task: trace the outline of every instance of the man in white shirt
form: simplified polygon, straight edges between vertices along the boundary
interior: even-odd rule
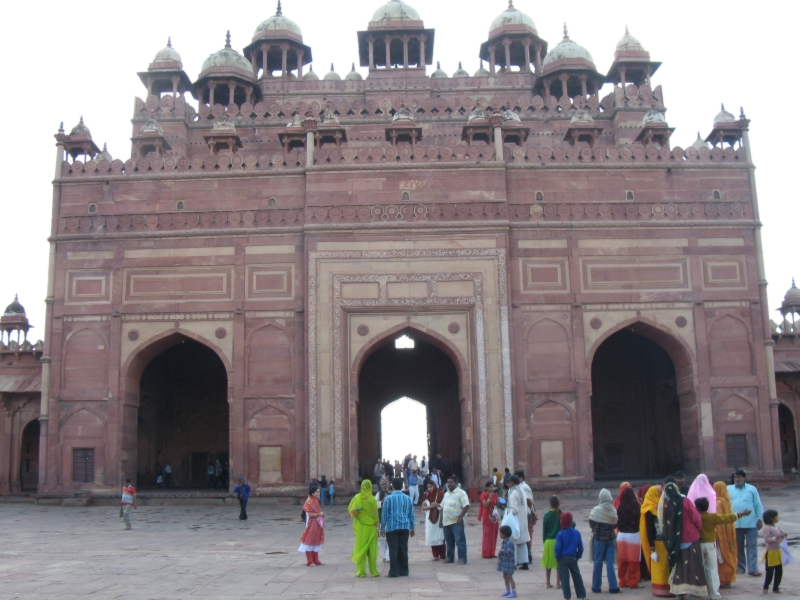
[[[533,496],[532,490],[524,479],[525,476],[524,471],[519,470],[515,473],[520,480],[520,482],[518,486],[525,496],[527,508],[527,521],[529,537],[531,539],[527,542],[528,558],[528,563],[532,562],[531,544],[533,525],[533,515],[534,511]],[[528,564],[524,564],[520,569],[529,570]]]
[[[419,468],[417,461],[417,457],[413,456],[411,460],[409,461],[408,466],[408,471],[411,472],[417,471]]]
[[[446,556],[445,563],[454,563],[456,548],[458,551],[458,564],[467,564],[467,546],[464,528],[464,518],[470,506],[467,493],[458,486],[459,482],[454,474],[447,479],[447,491],[444,495],[441,506],[439,526],[444,529],[444,534],[446,546]]]
[[[429,471],[428,467],[428,463],[425,456],[423,456],[421,461],[419,465],[420,469],[420,474],[423,478],[427,475]]]

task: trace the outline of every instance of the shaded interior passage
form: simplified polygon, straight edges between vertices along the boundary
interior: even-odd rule
[[[783,404],[779,404],[779,424],[782,467],[784,473],[791,473],[793,469],[797,469],[797,441],[794,416],[789,408]]]
[[[35,419],[27,424],[23,431],[22,438],[20,458],[20,485],[22,491],[36,491],[38,486],[38,470],[39,448],[40,425],[38,419]]]
[[[157,461],[163,469],[168,463],[172,469],[171,483],[173,488],[206,488],[209,463],[219,459],[223,465],[228,460],[229,442],[229,409],[227,401],[227,374],[223,363],[213,351],[199,343],[186,339],[155,357],[144,370],[141,381],[138,427],[137,484],[142,489],[155,487]]]
[[[654,477],[661,478],[683,468],[684,463],[681,430],[681,412],[678,394],[675,367],[670,357],[662,347],[643,336],[628,330],[622,330],[608,338],[596,352],[592,366],[592,422],[595,477],[599,479],[606,477]]]
[[[372,472],[377,458],[395,459],[402,460],[405,453],[399,456],[379,456],[382,447],[381,432],[381,412],[389,403],[404,397],[412,398],[426,406],[429,446],[427,455],[429,459],[439,453],[445,465],[444,472],[462,475],[462,424],[457,371],[451,359],[434,345],[414,336],[414,332],[407,332],[416,341],[413,349],[395,348],[395,337],[367,358],[359,374],[358,437],[359,475],[363,477],[372,477]],[[394,426],[398,428],[405,428],[410,425],[403,420],[399,420]],[[413,452],[412,447],[405,452]]]

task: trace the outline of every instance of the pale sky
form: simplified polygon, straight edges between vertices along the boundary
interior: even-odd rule
[[[190,78],[195,79],[205,58],[224,46],[225,32],[230,28],[233,47],[239,51],[249,43],[258,24],[276,12],[273,1],[232,4],[198,0],[190,3],[162,2],[151,6],[119,3],[10,2],[4,6],[0,40],[4,56],[3,137],[0,159],[3,192],[0,201],[0,258],[0,311],[18,294],[34,326],[33,341],[42,336],[55,152],[53,136],[62,120],[68,133],[83,115],[99,147],[106,141],[113,158],[128,159],[134,98],[146,93],[136,73],[145,69],[170,36]],[[756,163],[771,316],[795,276],[800,278],[797,245],[799,217],[795,156],[794,101],[798,90],[796,25],[800,19],[800,3],[713,2],[701,0],[654,3],[540,2],[515,0],[516,7],[533,17],[539,33],[553,48],[561,39],[564,20],[568,23],[570,37],[590,51],[600,72],[606,73],[626,26],[662,65],[652,82],[663,87],[669,125],[676,128],[671,145],[689,147],[699,131],[705,138],[722,103],[735,115],[742,105],[751,121],[752,153]],[[358,61],[356,31],[363,30],[382,0],[359,0],[342,4],[321,0],[283,0],[283,14],[298,23],[315,58],[314,70],[323,75],[333,62],[342,76]],[[486,40],[490,22],[508,6],[506,0],[420,2],[410,2],[420,13],[427,27],[436,29],[434,57],[450,75],[461,61],[471,73],[479,68],[479,45]]]
[[[382,443],[381,456],[393,462],[398,459],[401,463],[407,454],[417,455],[418,461],[424,456],[428,456],[427,445],[427,418],[425,406],[417,401],[407,398],[402,398],[385,406],[381,414],[381,439]]]

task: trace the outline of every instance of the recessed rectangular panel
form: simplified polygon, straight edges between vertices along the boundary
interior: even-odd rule
[[[564,444],[562,440],[546,440],[541,442],[540,448],[541,450],[541,462],[542,476],[545,477],[555,475],[564,475]]]
[[[282,446],[263,446],[259,448],[259,484],[280,483],[282,479]]]
[[[427,298],[429,294],[428,282],[391,282],[387,284],[387,296],[389,299],[410,298]]]
[[[294,297],[294,264],[270,264],[268,265],[247,265],[246,269],[247,291],[247,299],[290,299]]]
[[[442,298],[467,298],[475,296],[475,285],[473,280],[466,280],[464,281],[438,281],[436,284],[436,296]]]
[[[747,280],[745,266],[745,257],[742,255],[730,255],[728,256],[705,256],[701,257],[703,272],[703,285],[704,289],[747,289]]]
[[[183,267],[167,267],[147,269],[124,269],[124,302],[129,302],[196,301],[229,300],[233,298],[232,281],[232,268],[202,267],[189,268]]]
[[[602,258],[585,258],[581,260],[584,291],[607,292],[615,292],[628,290],[645,291],[670,291],[690,289],[688,257],[676,257],[663,259],[650,257],[644,258],[627,257],[622,259]]]
[[[65,304],[98,304],[110,302],[112,272],[103,270],[68,270],[66,274]]]
[[[528,259],[522,258],[520,262],[521,292],[569,292],[568,263],[567,258],[537,259]]]
[[[378,299],[380,292],[380,284],[377,282],[361,282],[357,283],[341,283],[341,297],[344,299]]]

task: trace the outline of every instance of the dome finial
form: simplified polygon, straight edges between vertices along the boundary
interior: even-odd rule
[[[171,48],[172,47],[171,42],[171,36],[168,37],[167,47]]]
[[[331,63],[331,72],[334,72],[334,63]]]
[[[742,119],[746,119],[745,112],[744,114],[743,107],[740,106],[740,113],[739,118]]]
[[[103,152],[107,152],[107,145],[104,141]]]
[[[441,69],[440,62],[441,61],[437,61],[437,70],[440,70]],[[63,124],[62,125],[63,127]]]
[[[459,69],[462,69],[462,63],[463,62],[459,61]]]
[[[629,30],[627,24],[625,27],[625,34],[628,35],[629,35]]]
[[[82,125],[84,125],[84,123],[82,115],[81,114],[79,124]]]
[[[63,120],[60,124],[58,132],[60,133],[64,133],[64,124]]]
[[[564,23],[563,30],[564,36],[563,40],[567,40],[569,39],[567,25],[565,21]]]
[[[282,11],[281,0],[278,0],[277,7],[276,16],[282,16]]]
[[[351,72],[355,72],[355,67],[354,63],[355,62],[351,63]]]
[[[231,47],[231,37],[229,29],[226,34],[226,41],[225,48],[230,49]]]
[[[725,111],[724,103],[721,103],[721,111]]]
[[[508,10],[515,10],[513,3],[513,0],[509,0],[509,3]]]

